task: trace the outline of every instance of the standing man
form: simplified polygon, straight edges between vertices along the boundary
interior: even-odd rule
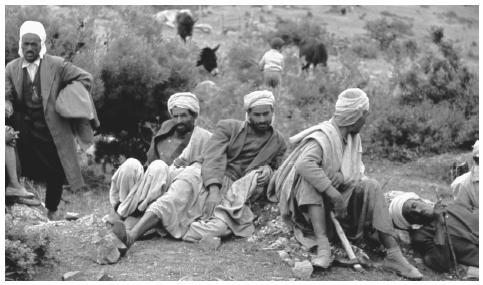
[[[220,121],[217,126],[203,154],[203,162],[194,164],[185,168],[175,179],[166,193],[151,204],[141,219],[131,230],[127,230],[124,224],[120,222],[114,223],[113,232],[129,247],[148,230],[158,227],[164,228],[171,236],[185,240],[195,242],[207,236],[224,236],[232,233],[239,236],[247,236],[253,233],[254,229],[253,222],[254,216],[250,209],[248,203],[263,194],[271,175],[281,161],[286,148],[285,142],[281,134],[271,127],[273,113],[274,97],[270,91],[254,91],[244,97],[244,106],[247,113],[247,121],[241,121],[230,119]]]
[[[48,210],[49,219],[58,219],[57,209],[61,199],[63,185],[66,179],[72,189],[78,189],[84,185],[79,163],[77,158],[76,145],[70,121],[60,116],[55,109],[55,102],[61,89],[74,81],[78,81],[89,91],[93,80],[90,74],[59,57],[48,55],[45,47],[46,33],[41,22],[25,21],[20,28],[19,51],[20,58],[15,59],[7,64],[6,69],[5,92],[5,106],[7,113],[13,113],[13,124],[15,129],[21,133],[17,144],[22,173],[25,176],[38,181],[46,182],[46,192],[45,205]]]
[[[172,94],[167,103],[168,110],[172,118],[164,122],[157,133],[153,136],[151,144],[147,153],[146,172],[140,161],[134,158],[127,159],[119,168],[113,176],[109,195],[111,204],[121,219],[138,216],[145,212],[148,206],[163,194],[177,175],[182,169],[195,161],[199,160],[212,133],[194,124],[200,112],[199,101],[195,94],[187,92]]]
[[[361,139],[359,133],[367,118],[369,109],[369,100],[365,92],[357,88],[352,88],[344,91],[338,96],[333,117],[329,120],[305,130],[290,139],[297,146],[275,174],[269,187],[268,198],[273,201],[279,201],[281,216],[293,227],[296,239],[308,248],[317,247],[317,255],[312,261],[313,265],[323,268],[328,268],[332,261],[329,238],[333,236],[333,229],[328,213],[333,209],[349,239],[358,240],[374,234],[387,250],[385,261],[385,267],[407,278],[418,280],[422,278],[422,274],[406,260],[397,244],[393,226],[378,182],[365,176],[361,156],[362,152]]]

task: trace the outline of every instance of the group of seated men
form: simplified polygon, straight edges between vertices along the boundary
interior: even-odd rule
[[[198,97],[191,93],[176,93],[168,99],[168,109],[172,118],[164,123],[152,140],[145,165],[133,158],[128,159],[121,165],[112,178],[109,200],[117,216],[112,221],[112,231],[128,248],[147,232],[156,231],[162,235],[168,234],[174,238],[197,243],[204,238],[223,237],[230,235],[246,237],[254,233],[254,214],[250,208],[251,203],[265,194],[271,202],[277,202],[284,221],[291,227],[297,240],[308,248],[316,248],[316,257],[312,259],[312,265],[327,269],[333,261],[330,249],[330,242],[334,238],[332,221],[327,218],[332,210],[350,240],[358,240],[371,237],[376,239],[386,248],[385,267],[408,279],[419,280],[423,277],[416,267],[410,264],[403,255],[398,245],[393,222],[378,182],[365,176],[361,158],[362,150],[359,132],[363,126],[369,113],[369,99],[363,90],[351,87],[339,95],[332,118],[305,130],[290,138],[293,150],[284,161],[287,146],[282,134],[272,126],[275,101],[273,94],[266,90],[252,92],[244,97],[245,121],[229,119],[219,121],[213,133],[195,125],[196,119],[200,113]]]

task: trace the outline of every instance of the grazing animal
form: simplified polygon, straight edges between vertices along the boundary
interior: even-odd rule
[[[218,73],[216,52],[220,45],[219,44],[214,48],[206,47],[201,50],[196,66],[198,66],[202,65],[208,72],[214,76],[216,76]]]
[[[302,70],[306,70],[311,64],[315,68],[317,64],[321,63],[323,66],[327,66],[328,54],[325,45],[321,42],[313,38],[307,38],[302,40],[299,44],[299,58],[305,58],[306,63],[302,66]]]
[[[194,20],[190,13],[186,12],[181,12],[176,15],[176,20],[177,32],[184,42],[186,42],[186,38],[188,37],[192,37],[193,31],[193,27],[196,21],[197,20]]]

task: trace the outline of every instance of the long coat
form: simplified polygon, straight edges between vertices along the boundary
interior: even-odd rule
[[[41,94],[45,120],[52,137],[69,185],[74,189],[82,187],[84,183],[81,173],[79,162],[77,158],[77,151],[71,121],[60,116],[55,110],[55,102],[61,89],[73,81],[80,81],[89,91],[93,80],[91,74],[66,61],[62,58],[45,54],[40,65],[40,70]],[[23,81],[22,58],[17,58],[7,64],[5,72],[6,77],[5,84],[5,104],[23,104],[22,91]]]

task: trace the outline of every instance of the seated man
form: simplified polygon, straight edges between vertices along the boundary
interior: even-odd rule
[[[161,196],[167,189],[174,178],[181,170],[185,166],[200,157],[211,135],[209,131],[195,125],[195,121],[199,113],[199,101],[193,93],[177,93],[170,96],[167,105],[172,119],[164,122],[157,134],[153,136],[151,144],[147,153],[146,172],[140,162],[133,158],[127,159],[119,168],[113,176],[109,195],[111,204],[119,216],[123,219],[139,212],[143,213],[151,203]]]
[[[473,159],[475,164],[470,171],[456,178],[451,185],[455,199],[473,208],[479,209],[479,141],[477,140],[473,147]]]
[[[473,208],[469,205],[458,200],[449,202],[444,208],[440,202],[434,206],[420,198],[416,193],[410,192],[406,192],[394,197],[390,204],[389,211],[393,222],[396,227],[400,229],[409,231],[411,244],[413,248],[423,256],[424,263],[429,267],[438,272],[448,272],[453,264],[450,249],[443,222],[443,211],[447,214],[446,222],[448,231],[457,262],[469,266],[479,267],[479,212],[478,208]]]
[[[131,230],[127,230],[124,224],[118,221],[114,223],[113,232],[129,247],[145,232],[153,228],[161,226],[174,237],[193,242],[208,236],[223,236],[233,233],[239,236],[246,236],[252,234],[254,230],[253,222],[254,216],[249,207],[246,203],[260,196],[267,184],[273,171],[281,160],[286,148],[282,135],[271,127],[274,99],[273,94],[269,91],[255,91],[245,96],[244,104],[247,115],[247,121],[240,121],[231,119],[219,121],[203,155],[203,162],[193,164],[185,168],[174,180],[166,193],[151,204],[141,219]],[[188,198],[184,201],[176,198],[176,194]]]
[[[333,227],[328,218],[330,209],[334,209],[335,214],[349,239],[357,241],[374,233],[388,251],[385,260],[385,267],[409,279],[422,279],[422,274],[405,259],[396,241],[394,230],[379,184],[364,175],[364,166],[361,160],[362,147],[359,132],[368,116],[369,100],[363,90],[352,88],[344,91],[340,94],[336,103],[334,115],[331,119],[301,132],[290,139],[297,146],[274,175],[268,189],[268,198],[274,202],[278,201],[282,217],[291,226],[298,241],[308,248],[317,247],[317,256],[311,261],[315,267],[328,268],[332,261],[329,238],[333,236]]]

